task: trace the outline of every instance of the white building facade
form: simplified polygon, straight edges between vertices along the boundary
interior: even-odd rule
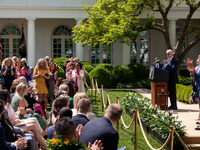
[[[19,56],[19,47],[22,31],[22,25],[24,28],[24,33],[27,46],[27,58],[29,66],[35,66],[37,59],[49,56],[53,58],[62,57],[79,57],[81,61],[88,61],[96,65],[102,63],[109,63],[114,66],[121,65],[126,65],[132,62],[136,62],[141,63],[148,67],[153,63],[156,56],[162,59],[166,58],[165,52],[166,50],[166,46],[163,35],[159,31],[153,30],[142,32],[140,36],[132,39],[130,45],[123,44],[116,42],[109,45],[99,45],[91,49],[87,46],[81,48],[81,43],[73,43],[72,36],[72,29],[75,25],[79,25],[79,21],[87,19],[86,12],[82,7],[82,5],[93,5],[97,1],[91,0],[5,0],[0,0],[0,36],[3,48],[3,56],[6,57]],[[175,46],[176,40],[178,37],[178,31],[184,21],[184,18],[187,16],[188,10],[183,4],[177,8],[172,8],[169,15],[169,28],[170,38],[173,46]],[[200,48],[200,43],[198,43],[186,56],[195,60],[200,53],[199,46]],[[197,11],[194,15],[193,20],[196,24],[200,22],[199,15],[200,17],[200,11]],[[196,37],[189,35],[185,40],[185,46]],[[161,19],[160,14],[155,14],[156,19]],[[146,15],[141,16],[145,19]],[[184,62],[182,67],[185,67]]]

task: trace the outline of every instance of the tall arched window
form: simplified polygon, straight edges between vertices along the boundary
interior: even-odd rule
[[[13,25],[8,25],[6,26],[2,29],[0,35],[1,33],[0,37],[1,35],[2,48],[3,54],[3,58],[15,56],[19,57],[19,49],[21,36],[21,32],[19,28]]]
[[[149,31],[142,31],[137,38],[135,38],[131,39],[130,48],[130,55],[131,63],[140,63],[146,65],[144,64],[148,65],[149,63]]]
[[[182,27],[180,25],[176,25],[176,40],[178,40],[182,32]],[[178,57],[179,59],[182,52],[187,46],[187,35],[184,39],[183,44],[182,42],[180,53],[179,52]],[[187,53],[185,58],[184,56],[184,58],[182,64],[185,64],[186,63]]]
[[[69,27],[65,25],[61,25],[61,26],[56,27],[53,32],[52,37],[52,54],[53,58],[64,57],[69,58],[74,56],[74,44],[72,39],[73,39],[72,35],[72,31]]]

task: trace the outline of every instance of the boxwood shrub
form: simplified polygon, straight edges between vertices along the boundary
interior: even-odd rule
[[[148,72],[144,65],[137,63],[131,63],[127,66],[129,67],[130,67],[130,68],[135,75],[135,80],[141,80],[149,78],[148,77]]]
[[[83,66],[88,73],[89,73],[95,68],[91,65],[83,65]]]
[[[121,65],[117,65],[119,66],[114,67],[113,72],[115,79],[115,83],[123,83],[127,84],[125,83],[130,83],[134,81],[135,81],[135,76],[132,71],[128,66]]]
[[[89,65],[94,67],[94,65],[89,62],[85,61],[81,61],[82,64],[85,65]]]
[[[97,66],[89,73],[90,78],[93,77],[95,79],[97,79],[98,85],[98,86],[102,86],[100,85],[103,84],[103,86],[107,88],[109,87],[113,87],[114,83],[113,67],[114,66],[112,66],[108,64],[101,64]]]
[[[58,66],[58,68],[59,68],[57,72],[58,72],[58,77],[63,77],[65,80],[66,76],[65,72],[62,67]]]
[[[54,58],[53,61],[55,63],[61,67],[62,68],[64,64],[65,61],[68,60],[69,60],[69,58],[61,57],[59,58]]]

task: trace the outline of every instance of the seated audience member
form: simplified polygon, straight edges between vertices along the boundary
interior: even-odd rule
[[[75,92],[74,85],[70,82],[69,81],[65,84],[67,84],[69,88],[68,96],[70,97],[70,103],[69,108],[72,108],[70,109],[74,108],[74,105],[73,98],[75,94]]]
[[[81,142],[85,144],[88,144],[88,142],[94,143],[95,139],[101,140],[103,144],[104,150],[117,150],[117,148],[119,137],[118,133],[113,127],[120,119],[121,116],[123,111],[120,105],[116,104],[112,104],[110,105],[109,105],[105,112],[105,113],[104,117],[103,117],[89,121],[84,127],[79,138],[79,142]]]
[[[24,133],[21,133],[21,130],[27,131],[31,131],[34,135],[36,141],[39,142],[42,147],[46,147],[46,145],[43,138],[41,133],[38,128],[38,125],[41,128],[38,122],[36,118],[32,117],[32,119],[24,119],[23,122],[27,123],[26,124],[17,128],[13,127],[14,124],[22,123],[21,119],[20,121],[19,119],[19,115],[17,118],[15,113],[13,113],[14,111],[8,102],[10,98],[9,96],[9,92],[7,91],[0,91],[0,97],[4,102],[5,106],[4,113],[4,118],[6,123],[9,124],[9,127],[12,127],[16,133],[18,133],[22,135],[20,136],[24,136]],[[30,144],[33,149],[36,149],[37,145],[35,145],[35,141],[34,140],[30,140],[34,142]],[[7,138],[10,139],[10,137]],[[37,121],[37,123],[35,122]],[[30,135],[29,133],[28,135]],[[14,118],[16,119],[13,119]]]
[[[56,99],[54,105],[54,107],[52,113],[53,113],[51,122],[53,123],[51,124],[55,124],[55,123],[59,114],[60,109],[64,107],[69,107],[69,98],[67,94],[63,95],[62,95],[57,98]]]
[[[6,134],[4,129],[1,124],[0,122],[0,125],[0,148],[3,150],[12,150],[23,149],[27,147],[27,141],[26,141],[22,138],[19,139],[12,143],[10,142],[6,142]],[[0,117],[1,119],[4,112],[4,103],[1,99],[0,102]]]
[[[55,95],[55,99],[56,97],[57,96],[58,98],[58,93],[60,93],[58,91],[62,91],[65,91],[67,95],[69,92],[69,87],[65,84],[61,84],[58,89],[58,90],[57,92],[56,90]],[[52,104],[52,109],[51,109],[52,111],[55,101],[55,100],[54,100]]]
[[[74,108],[72,109],[73,115],[74,117],[77,113],[77,105],[79,100],[83,98],[89,99],[88,95],[85,93],[76,93],[74,96]],[[86,115],[89,120],[96,118],[95,117],[95,115],[92,111],[91,113],[92,107],[91,105],[89,111],[87,114],[88,115]]]
[[[67,107],[64,107],[60,109],[59,114],[57,118],[58,118],[58,120],[63,117],[69,117],[71,120],[72,116],[72,112],[71,109]],[[55,124],[51,126],[50,126],[47,131],[47,135],[49,139],[53,139],[54,138],[54,134]]]
[[[78,111],[77,115],[72,117],[72,120],[75,126],[75,128],[80,124],[82,124],[84,126],[89,120],[86,116],[87,112],[89,111],[90,105],[90,101],[88,99],[84,98],[83,98],[81,99],[80,99],[77,105],[77,113]]]
[[[63,141],[70,140],[70,141],[74,141],[78,142],[78,137],[79,137],[72,120],[68,117],[63,117],[57,121],[55,125],[55,131],[56,135],[54,135],[58,138],[62,138]],[[103,149],[101,141],[97,141],[97,139],[92,146],[90,142],[88,145],[88,149],[91,150],[101,150]],[[71,150],[84,150],[84,147],[77,147],[77,145],[74,145]]]

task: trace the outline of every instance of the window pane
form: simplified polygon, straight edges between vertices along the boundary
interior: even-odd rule
[[[54,30],[53,35],[72,35],[72,30],[67,26],[66,26],[63,25],[58,27]]]
[[[65,57],[68,58],[73,57],[73,42],[71,38],[69,39],[66,38],[65,41],[65,55],[66,53]]]

